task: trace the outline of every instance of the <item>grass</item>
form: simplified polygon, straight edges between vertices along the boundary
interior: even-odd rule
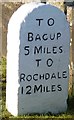
[[[5,58],[4,56],[0,58],[0,80],[1,80],[5,81],[6,77],[6,56]]]
[[[65,119],[69,119],[69,120],[73,118],[74,118],[74,97],[69,97],[68,104],[68,110],[64,113],[59,114],[57,115],[53,115],[49,113],[47,114],[41,114],[43,115],[37,114],[32,114],[28,115],[20,116],[15,117],[13,116],[7,111],[5,103],[6,101],[6,83],[4,82],[0,82],[0,87],[2,87],[2,92],[0,92],[0,97],[2,94],[1,100],[0,98],[0,103],[2,107],[0,117],[2,117],[2,119],[6,119],[7,120],[12,118],[17,119],[15,118],[20,119],[33,119],[34,120],[38,118],[39,119],[43,119],[41,120],[46,119],[51,119],[52,120],[54,117],[55,120],[58,119],[59,120],[60,119],[64,120]]]

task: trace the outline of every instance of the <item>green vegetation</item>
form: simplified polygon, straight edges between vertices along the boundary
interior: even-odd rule
[[[2,77],[5,81],[6,75],[6,57],[2,57],[1,61],[2,69]]]
[[[0,62],[0,80],[5,81],[6,79],[6,57],[2,56],[4,57],[1,57]]]

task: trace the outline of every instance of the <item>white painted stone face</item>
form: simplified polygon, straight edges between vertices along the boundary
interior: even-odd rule
[[[7,76],[6,97],[6,105],[9,112],[15,116],[17,115],[21,115],[33,113],[46,113],[50,112],[55,114],[66,111],[67,107],[68,89],[69,69],[68,67],[69,63],[69,52],[70,36],[69,25],[67,21],[66,20],[64,13],[57,8],[48,4],[36,3],[31,3],[23,5],[12,15],[8,25],[7,44]]]

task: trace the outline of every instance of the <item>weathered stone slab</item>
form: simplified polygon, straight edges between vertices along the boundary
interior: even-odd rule
[[[67,21],[66,20],[64,13],[57,8],[48,4],[34,3],[30,3],[28,4],[22,5],[12,16],[9,22],[8,28],[7,43],[7,83],[6,100],[7,108],[9,112],[14,115],[22,115],[32,113],[45,113],[49,112],[57,114],[58,113],[66,111],[67,107],[68,89],[69,69],[68,67],[69,63],[69,50],[70,36],[69,25]]]

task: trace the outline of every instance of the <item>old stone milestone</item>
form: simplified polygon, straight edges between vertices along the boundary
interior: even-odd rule
[[[48,4],[38,3],[29,3],[21,6],[12,16],[10,20],[8,25],[7,44],[7,76],[6,97],[6,106],[9,112],[14,116],[27,114],[34,113],[46,113],[50,112],[55,114],[66,111],[67,107],[68,89],[69,69],[68,67],[69,63],[69,52],[70,36],[69,25],[63,12],[57,8],[53,6]]]

